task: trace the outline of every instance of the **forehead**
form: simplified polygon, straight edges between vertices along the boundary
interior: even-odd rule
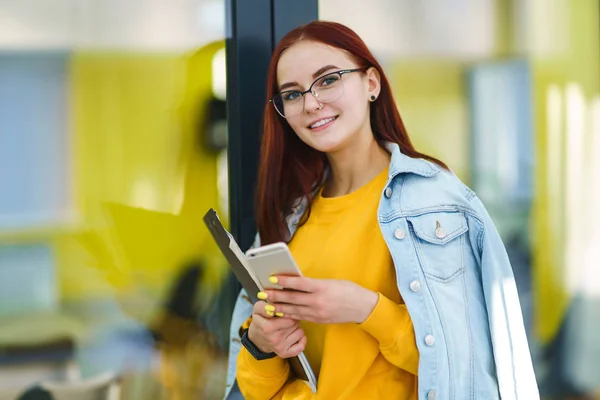
[[[355,62],[352,59],[346,52],[334,47],[317,42],[303,40],[293,45],[282,53],[277,68],[278,85],[288,82],[297,82],[301,84],[310,84],[314,78],[312,76],[314,72],[327,65],[333,65],[341,69],[352,68],[356,66]]]

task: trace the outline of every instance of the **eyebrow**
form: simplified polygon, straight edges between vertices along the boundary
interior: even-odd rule
[[[332,65],[327,65],[317,70],[317,71],[313,73],[312,77],[315,79],[322,75],[323,73],[332,69],[339,69],[339,67]],[[282,91],[288,88],[300,85],[296,82],[288,82],[283,84],[279,87],[279,91]]]

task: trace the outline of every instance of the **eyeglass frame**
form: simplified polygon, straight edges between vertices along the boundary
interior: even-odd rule
[[[291,92],[298,92],[302,96],[303,106],[302,110],[304,111],[305,105],[305,95],[310,93],[316,98],[319,103],[329,103],[320,101],[316,95],[312,91],[313,86],[320,80],[326,77],[326,76],[336,74],[340,76],[340,80],[342,80],[343,85],[342,75],[349,73],[363,71],[368,70],[369,67],[360,67],[362,68],[349,69],[345,69],[337,71],[330,72],[323,75],[315,79],[308,89],[306,91],[292,90],[286,90],[275,95],[269,101],[273,106],[279,115],[284,118],[288,118],[280,112],[277,108],[274,101],[275,97],[280,96],[284,93]],[[299,115],[298,113],[293,116]]]

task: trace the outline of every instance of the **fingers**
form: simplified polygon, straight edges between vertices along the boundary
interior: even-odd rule
[[[283,314],[279,312],[273,313],[274,308],[275,307],[263,301],[259,301],[254,305],[253,312],[253,319],[252,323],[257,325],[263,331],[267,333],[272,333],[281,330],[299,326],[298,322],[289,318],[283,316]],[[281,315],[281,317],[274,318],[274,315],[278,316]]]
[[[268,290],[266,292],[271,303],[285,303],[299,305],[306,305],[310,304],[313,294],[292,290]]]
[[[252,313],[255,315],[259,315],[265,318],[270,318],[275,316],[280,317],[284,316],[280,312],[275,310],[275,306],[264,301],[259,301],[254,304]]]
[[[294,319],[295,316],[301,319],[311,318],[314,313],[314,307],[305,306],[293,304],[279,303],[275,304],[276,312],[281,313],[286,317]]]
[[[259,315],[263,317],[264,318],[269,318],[275,315],[274,314],[275,307],[269,304],[264,301],[259,301],[254,304],[252,313],[255,315]]]
[[[288,346],[289,347],[297,342],[304,336],[305,336],[303,331],[300,327],[295,329],[291,329],[288,331],[290,331],[285,337],[284,341]]]
[[[279,352],[283,353],[292,343],[285,344],[286,338],[299,329],[299,322],[286,318],[274,318],[266,319],[259,315],[254,316],[250,325],[248,334],[253,343],[261,349],[270,349],[264,352],[274,351],[279,354]]]
[[[305,277],[299,277],[280,275],[270,277],[270,281],[279,285],[287,289],[291,289],[296,291],[309,292],[313,292],[319,288],[320,282],[321,280],[313,279]]]
[[[297,355],[296,351],[300,348],[304,348],[305,344],[301,346],[295,345],[305,336],[297,321],[286,317],[280,318],[274,318],[269,315],[265,308],[270,305],[264,302],[257,302],[254,307],[254,311],[252,320],[250,327],[251,340],[262,349],[271,349],[281,357],[288,358]],[[289,350],[293,347],[292,351]]]
[[[283,333],[282,339],[274,346],[276,352],[279,356],[283,358],[287,358],[292,357],[300,353],[305,348],[306,342],[306,338],[304,333],[302,329],[298,328],[292,328]],[[304,345],[298,347],[298,343],[304,341]],[[301,347],[302,350],[298,351]]]
[[[286,358],[294,357],[301,353],[301,352],[305,350],[307,342],[307,337],[303,336],[300,340],[288,348],[287,352],[287,356]]]
[[[299,325],[298,321],[287,318],[271,318],[273,319],[265,320],[261,321],[261,326],[264,331],[268,333],[271,333],[288,329],[297,329]]]

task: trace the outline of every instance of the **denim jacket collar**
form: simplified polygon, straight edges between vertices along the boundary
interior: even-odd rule
[[[391,159],[389,171],[389,179],[393,179],[396,175],[404,173],[413,173],[421,176],[428,177],[436,175],[440,170],[439,166],[423,159],[412,158],[402,153],[398,144],[391,142],[386,142],[384,146],[391,155]]]

